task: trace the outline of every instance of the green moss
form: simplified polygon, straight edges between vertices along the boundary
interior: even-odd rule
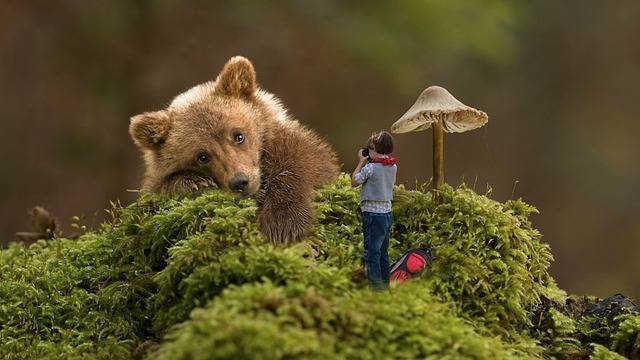
[[[625,360],[626,358],[615,352],[610,350],[603,346],[598,344],[592,344],[593,352],[590,358],[592,360]]]
[[[355,296],[328,295],[317,290],[293,285],[277,286],[270,282],[230,287],[203,308],[194,311],[190,319],[171,332],[167,340],[151,358],[167,359],[244,358],[399,358],[412,359],[429,357],[444,358],[510,359],[516,356],[516,350],[492,337],[479,335],[471,325],[456,316],[451,308],[440,303],[423,290],[424,282],[419,280],[388,293],[379,295],[364,291]]]
[[[47,356],[53,358],[74,357],[89,352],[100,358],[108,358],[113,355],[127,356],[137,340],[132,311],[124,306],[126,301],[116,308],[100,294],[100,287],[106,267],[99,257],[107,258],[110,250],[96,235],[87,235],[81,241],[55,240],[36,244],[28,250],[15,245],[1,253],[0,293],[0,358],[41,358]]]
[[[191,200],[146,195],[126,208],[114,204],[111,221],[76,240],[56,239],[26,248],[16,244],[0,253],[0,358],[129,358],[136,347],[146,340],[158,341],[160,345],[146,355],[150,358],[381,358],[467,358],[564,357],[578,349],[575,333],[581,325],[553,308],[564,304],[565,296],[548,273],[552,253],[528,218],[536,209],[519,200],[499,203],[465,188],[444,187],[440,203],[435,203],[429,191],[397,188],[394,209],[395,223],[390,244],[391,259],[415,246],[432,246],[440,257],[421,277],[381,295],[368,291],[362,268],[362,233],[357,190],[350,187],[347,175],[315,193],[317,222],[308,241],[290,247],[273,247],[258,231],[255,202],[213,190]],[[625,354],[638,346],[632,340],[637,331],[637,320],[624,320],[608,346]]]

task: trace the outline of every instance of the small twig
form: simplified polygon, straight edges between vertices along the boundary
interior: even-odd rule
[[[519,181],[517,180],[515,180],[514,183],[511,195],[512,200],[514,198],[514,194],[515,194],[516,187]]]

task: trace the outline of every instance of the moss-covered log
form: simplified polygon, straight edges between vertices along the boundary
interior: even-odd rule
[[[357,190],[350,188],[348,177],[344,176],[316,193],[316,224],[312,235],[306,242],[288,247],[274,247],[262,236],[256,222],[256,203],[213,190],[191,200],[146,195],[128,207],[113,206],[111,221],[75,240],[61,239],[42,241],[27,248],[16,243],[0,253],[0,358],[84,358],[125,359],[140,355],[151,359],[290,358],[467,358],[486,359],[579,357],[610,358],[621,355],[638,357],[640,322],[639,315],[623,314],[605,327],[594,327],[592,318],[577,319],[565,307],[566,294],[556,286],[548,271],[553,256],[528,218],[536,209],[519,200],[498,203],[467,188],[443,187],[439,203],[434,201],[429,191],[397,189],[394,210],[395,223],[390,244],[391,259],[416,246],[432,246],[440,257],[422,276],[383,294],[368,291],[362,268],[362,239]]]

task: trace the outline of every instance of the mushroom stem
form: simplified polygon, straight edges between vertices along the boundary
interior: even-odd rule
[[[437,190],[441,189],[444,182],[444,130],[442,122],[438,121],[433,124],[433,163],[434,185]]]

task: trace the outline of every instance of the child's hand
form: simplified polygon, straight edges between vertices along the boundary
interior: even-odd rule
[[[363,163],[368,160],[368,157],[363,156],[362,153],[362,149],[359,149],[358,152],[358,156],[357,154],[360,163]]]

